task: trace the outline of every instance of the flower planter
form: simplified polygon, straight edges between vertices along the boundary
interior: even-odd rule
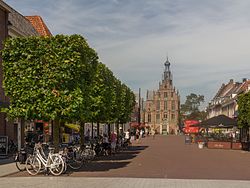
[[[204,147],[204,142],[198,142],[198,147],[199,149],[203,149]]]
[[[208,141],[208,148],[217,149],[231,149],[231,142],[227,142],[213,141]]]

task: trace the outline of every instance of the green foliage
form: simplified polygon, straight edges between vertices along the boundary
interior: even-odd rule
[[[241,94],[238,98],[238,102],[237,100],[238,106],[238,113],[239,111],[238,120],[238,125],[240,128],[245,127],[249,127],[250,125],[250,117],[249,119],[250,115],[250,92],[243,94]]]
[[[121,123],[125,123],[129,121],[130,121],[131,114],[133,110],[133,108],[135,105],[135,96],[131,90],[125,85],[123,83],[122,88],[122,92],[121,103],[123,107],[121,111],[120,117],[119,119]]]
[[[206,118],[206,112],[204,111],[200,111],[199,108],[202,102],[203,104],[204,100],[204,96],[203,95],[199,95],[192,93],[190,95],[186,96],[186,100],[184,104],[181,104],[180,111],[181,111],[181,115],[183,120],[186,119],[203,120]]]
[[[62,35],[58,35],[54,37],[40,37],[14,38],[8,39],[2,52],[3,59],[4,79],[3,84],[6,95],[10,98],[10,106],[6,111],[10,117],[16,118],[49,120],[56,120],[72,122],[78,121],[83,122],[91,121],[96,122],[120,122],[124,123],[130,120],[130,115],[132,111],[135,99],[133,92],[124,84],[122,84],[104,64],[98,62],[98,55],[87,43],[85,39],[79,35],[66,36]]]
[[[107,70],[105,69],[107,69],[105,65],[101,63],[99,63],[97,67],[96,73],[92,79],[93,79],[91,84],[89,96],[90,98],[90,117],[91,121],[98,122],[96,121],[101,121],[104,119],[105,115],[105,96],[107,88],[107,83],[105,83],[105,73]]]
[[[5,42],[5,46],[2,52],[4,73],[4,80],[3,84],[6,95],[10,97],[11,103],[9,108],[7,111],[10,117],[21,117],[27,119],[37,119],[50,120],[68,118],[77,112],[84,100],[82,86],[81,84],[86,83],[90,80],[89,66],[98,59],[97,55],[94,50],[90,48],[84,38],[78,35],[66,36],[58,35],[54,37],[40,37],[18,38],[13,38],[9,39]]]

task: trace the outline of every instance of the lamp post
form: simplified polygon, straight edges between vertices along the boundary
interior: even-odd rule
[[[139,102],[138,107],[138,127],[140,127],[141,119],[141,112],[140,114],[141,107],[141,103],[140,105],[141,101],[141,88],[139,88],[139,100],[138,104]]]

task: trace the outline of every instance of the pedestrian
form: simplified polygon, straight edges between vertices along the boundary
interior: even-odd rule
[[[115,132],[112,132],[111,135],[111,139],[110,137],[111,141],[111,155],[113,153],[114,154],[116,150],[117,134],[116,136]]]
[[[155,131],[156,130],[152,129],[151,134],[153,139],[155,139]]]
[[[136,137],[137,143],[139,140],[139,133],[140,135],[139,129],[136,129]]]
[[[108,155],[110,153],[109,150],[109,140],[107,134],[104,134],[103,137],[103,143],[104,155]]]
[[[139,140],[142,139],[143,135],[143,130],[141,129],[140,131]]]
[[[130,139],[130,135],[129,128],[126,132],[125,130],[125,140],[126,138],[125,142],[129,143]]]

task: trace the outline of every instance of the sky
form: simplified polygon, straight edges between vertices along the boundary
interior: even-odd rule
[[[97,51],[101,62],[105,63],[113,72],[115,76],[137,93],[140,87],[145,98],[146,90],[157,90],[164,70],[164,65],[167,55],[171,64],[174,85],[180,92],[182,104],[188,94],[194,93],[206,96],[204,106],[215,96],[222,83],[227,83],[231,79],[241,82],[243,78],[250,78],[250,0],[153,0],[48,0],[5,0],[5,2],[23,15],[40,15],[43,19],[53,35],[60,34],[80,34],[86,38],[91,47]]]

